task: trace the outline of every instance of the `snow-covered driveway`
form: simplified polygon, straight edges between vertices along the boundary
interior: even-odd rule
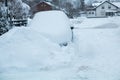
[[[86,21],[80,24],[75,25],[75,27],[78,27],[74,30],[75,40],[76,46],[79,47],[78,58],[80,59],[76,59],[76,64],[78,67],[77,66],[78,70],[80,66],[84,66],[86,68],[87,66],[87,69],[85,70],[79,70],[78,74],[79,74],[78,80],[81,78],[84,78],[80,80],[119,80],[120,78],[120,59],[120,25],[116,19],[119,20],[119,18],[107,18],[103,19],[88,19],[83,21]],[[97,23],[95,24],[90,24],[92,23]],[[97,21],[99,22],[96,22]]]
[[[120,29],[119,28],[107,29],[98,29],[92,28],[94,29],[79,29],[74,31],[75,33],[75,37],[77,37],[77,42],[76,42],[79,47],[79,51],[78,53],[79,57],[78,61],[77,61],[79,65],[88,66],[88,70],[86,71],[81,71],[79,72],[79,76],[84,77],[86,76],[87,79],[84,80],[118,80],[120,79],[119,75],[120,76],[120,58],[120,31],[119,33]]]

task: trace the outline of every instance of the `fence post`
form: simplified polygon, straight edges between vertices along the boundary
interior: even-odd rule
[[[73,26],[69,27],[71,28],[72,36],[71,42],[72,41],[73,43],[74,39],[74,36],[73,31],[74,27]]]

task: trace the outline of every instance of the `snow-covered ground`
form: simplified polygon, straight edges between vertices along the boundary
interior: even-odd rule
[[[119,80],[120,78],[120,68],[119,70],[120,65],[119,61],[120,53],[120,27],[120,22],[119,24],[120,17],[110,17],[108,18],[85,18],[82,20],[78,18],[78,22],[79,21],[83,22],[80,24],[73,24],[75,27],[74,33],[75,37],[75,42],[79,48],[79,52],[78,53],[79,58],[77,59],[76,60],[76,66],[75,68],[79,70],[76,77],[79,80]],[[74,80],[76,80],[75,78]]]
[[[110,17],[108,18],[79,18],[72,20],[71,19],[72,25],[73,26],[75,26],[74,33],[74,39],[73,43],[69,43],[69,45],[65,47],[61,47],[47,38],[43,36],[38,32],[30,28],[15,28],[6,34],[0,37],[0,45],[2,45],[0,48],[0,80],[120,80],[120,22],[119,24],[120,17]]]
[[[73,25],[77,28],[88,28],[86,29],[91,28],[103,28],[101,29],[106,28],[115,28],[119,26],[119,22],[120,18],[119,17],[115,17],[101,18],[87,18],[83,17],[85,18],[80,19],[82,18],[78,18],[72,21]],[[83,24],[79,24],[81,21],[82,23]],[[78,23],[76,23],[76,22],[80,22]]]

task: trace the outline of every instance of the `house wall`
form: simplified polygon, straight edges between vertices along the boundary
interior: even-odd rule
[[[116,16],[120,16],[120,7],[117,9]]]
[[[36,6],[38,12],[39,11],[43,11],[52,10],[52,6],[49,5],[45,3],[42,3]]]
[[[116,9],[118,8],[113,5],[107,2],[106,2],[104,3],[98,7],[96,9],[96,16],[98,17],[102,17],[106,16],[106,11],[109,10]],[[104,10],[103,8],[104,6]],[[110,7],[112,8],[109,8]]]
[[[119,16],[120,16],[120,12],[117,12],[116,15]]]
[[[93,11],[87,11],[87,17],[95,17],[96,15],[95,10],[91,10]]]
[[[52,10],[52,6],[44,2],[40,3],[37,4],[37,5],[32,8],[32,11],[34,15],[36,12],[45,11]]]

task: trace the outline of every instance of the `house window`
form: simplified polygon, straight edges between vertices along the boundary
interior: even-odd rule
[[[102,6],[102,9],[104,9],[104,6]]]
[[[91,12],[88,13],[91,14]]]
[[[108,9],[111,9],[111,6],[108,6]]]
[[[91,13],[94,14],[94,12]]]

